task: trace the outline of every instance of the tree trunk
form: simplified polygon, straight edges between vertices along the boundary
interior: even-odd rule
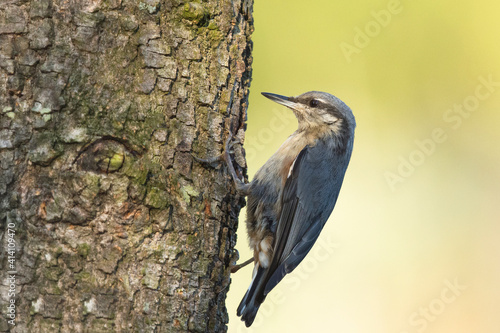
[[[244,201],[236,195],[225,167],[211,168],[193,161],[192,154],[202,157],[220,155],[229,132],[243,140],[251,65],[252,0],[214,0],[187,3],[177,0],[124,1],[120,0],[2,0],[0,7],[0,173],[1,305],[0,332],[226,332],[228,319],[224,301],[229,283],[229,266],[236,239],[237,218]],[[241,172],[246,172],[241,150],[236,150]]]

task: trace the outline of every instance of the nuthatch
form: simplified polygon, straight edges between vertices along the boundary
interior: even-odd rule
[[[253,259],[232,268],[233,272],[250,262],[255,261],[252,281],[237,310],[237,315],[241,317],[247,327],[252,324],[259,308],[266,296],[282,279],[285,275],[293,271],[311,249],[335,206],[352,151],[356,123],[350,108],[339,99],[328,93],[313,91],[294,97],[287,97],[269,93],[261,93],[266,97],[291,109],[298,120],[298,128],[257,172],[252,182],[246,184],[239,179],[230,160],[229,154],[231,136],[227,142],[223,156],[239,193],[248,196],[247,217],[247,226],[250,246],[254,251]]]

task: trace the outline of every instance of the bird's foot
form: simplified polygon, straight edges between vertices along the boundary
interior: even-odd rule
[[[235,143],[240,143],[239,139],[233,141],[232,138],[233,140],[232,134],[230,133],[227,140],[226,141],[225,145],[224,150],[221,154],[214,157],[210,157],[205,159],[200,158],[196,156],[192,155],[194,159],[200,163],[211,164],[218,162],[217,163],[224,161],[228,164],[231,163],[230,157],[230,153],[233,153],[232,148]]]
[[[250,185],[245,183],[241,180],[239,178],[234,168],[233,163],[231,159],[230,154],[232,152],[232,148],[235,143],[240,143],[239,138],[233,141],[233,137],[231,133],[230,133],[226,141],[224,151],[220,155],[213,157],[204,159],[197,157],[193,155],[194,159],[199,162],[209,164],[225,162],[234,181],[236,189],[239,193],[244,195],[248,195]]]
[[[235,273],[240,269],[246,266],[254,261],[254,259],[253,257],[240,264],[236,265],[231,265],[230,267],[231,273]]]

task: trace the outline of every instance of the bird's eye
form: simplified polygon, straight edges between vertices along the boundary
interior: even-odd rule
[[[313,99],[309,102],[309,106],[312,107],[317,107],[319,103],[317,100]]]

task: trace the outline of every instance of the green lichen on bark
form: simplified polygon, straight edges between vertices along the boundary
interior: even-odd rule
[[[237,216],[243,203],[232,188],[232,183],[224,168],[212,169],[193,161],[192,155],[206,156],[220,153],[228,133],[243,133],[251,70],[251,1],[217,0],[187,2],[146,0],[138,2],[111,0],[96,2],[68,2],[60,0],[12,1],[0,6],[0,235],[6,245],[8,226],[15,226],[17,286],[15,328],[0,317],[0,332],[130,332],[226,332],[227,315],[224,303],[231,252],[236,242]],[[0,256],[2,281],[7,271],[7,256]],[[0,301],[1,312],[6,313],[6,300]]]

